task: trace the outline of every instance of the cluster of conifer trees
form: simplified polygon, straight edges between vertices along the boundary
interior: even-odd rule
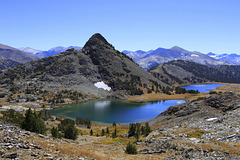
[[[129,127],[128,136],[129,137],[135,136],[133,137],[135,137],[137,141],[139,141],[140,135],[148,136],[151,131],[151,130],[148,123],[145,123],[145,126],[143,126],[139,123],[130,123]]]
[[[77,138],[78,132],[77,128],[75,126],[75,121],[69,119],[66,119],[62,120],[60,124],[59,123],[58,127],[53,127],[51,131],[52,136],[56,138],[60,138],[65,137],[63,138],[71,139],[75,140]]]
[[[28,131],[34,132],[42,134],[45,134],[46,130],[46,126],[44,123],[43,119],[46,119],[50,117],[48,113],[45,111],[44,110],[39,112],[38,114],[30,109],[27,110],[25,114],[25,115],[20,114],[20,113],[15,111],[11,109],[11,110],[3,112],[3,120],[4,120],[11,123],[19,125],[22,129],[24,129]]]

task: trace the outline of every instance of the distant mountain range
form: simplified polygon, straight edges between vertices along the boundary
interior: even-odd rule
[[[6,45],[0,44],[0,69],[3,70],[1,69],[11,68],[23,63],[29,62],[35,60],[39,59],[33,55],[30,54],[17,49]]]
[[[222,54],[216,54],[211,52],[210,51],[207,55],[213,58],[223,61],[231,63],[236,65],[240,65],[240,55],[236,54],[237,53],[227,54],[228,53]]]
[[[234,54],[224,54],[218,55],[211,52],[207,54],[205,54],[195,51],[194,52],[188,51],[179,47],[176,46],[169,49],[161,48],[157,48],[156,50],[142,51],[143,50],[132,51],[124,50],[123,53],[127,55],[133,59],[140,66],[144,69],[147,70],[154,66],[158,64],[166,63],[173,60],[185,60],[211,66],[222,65],[240,65],[240,55]],[[59,46],[50,49],[47,51],[42,51],[27,47],[25,48],[21,48],[19,49],[23,51],[29,53],[38,57],[38,58],[42,58],[57,54],[65,51],[68,49],[73,48],[77,50],[79,50],[83,48],[78,46],[73,46],[65,47]]]
[[[173,60],[185,60],[195,62],[201,64],[212,66],[219,65],[228,65],[232,64],[232,63],[219,60],[202,53],[194,51],[195,52],[188,51],[179,47],[176,46],[169,49],[161,48],[154,50],[147,51],[147,52],[139,50],[137,51],[130,51],[124,50],[123,53],[124,53],[130,57],[143,68],[146,70],[158,64],[166,63]]]
[[[0,56],[2,56],[13,61],[15,61],[19,63],[24,63],[29,62],[33,60],[37,60],[38,58],[33,55],[30,54],[17,49],[6,45],[0,44]]]
[[[29,53],[38,57],[38,58],[42,58],[57,54],[65,51],[68,49],[73,48],[77,50],[83,49],[81,48],[83,47],[73,46],[66,47],[58,46],[53,48],[52,48],[47,51],[43,51],[34,49],[29,47],[23,48],[18,48],[21,50],[25,52]]]

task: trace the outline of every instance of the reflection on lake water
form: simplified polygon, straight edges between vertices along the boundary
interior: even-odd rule
[[[114,122],[124,124],[134,123],[149,120],[156,117],[161,113],[171,106],[177,105],[178,104],[185,103],[185,101],[183,100],[169,100],[153,102],[143,104],[135,103],[130,103],[122,101],[116,100],[97,100],[95,101],[87,102],[87,103],[68,105],[65,107],[58,109],[50,111],[51,115],[55,115],[60,116],[67,118],[74,119],[77,117],[86,118],[90,119],[92,121],[100,123],[110,123]]]

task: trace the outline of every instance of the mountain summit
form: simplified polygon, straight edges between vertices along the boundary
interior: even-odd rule
[[[98,45],[102,44],[106,44],[109,45],[109,44],[105,38],[99,33],[97,33],[93,35],[87,42],[84,46],[84,48],[98,44]]]
[[[49,91],[53,89],[57,92],[61,90],[75,90],[84,94],[90,95],[103,98],[112,97],[126,98],[127,95],[132,95],[141,94],[147,91],[148,88],[160,89],[167,86],[166,84],[158,80],[149,73],[140,67],[130,58],[123,53],[116,50],[114,48],[100,33],[95,34],[87,41],[82,50],[76,50],[72,48],[58,54],[22,65],[17,67],[12,70],[7,70],[2,74],[0,76],[3,80],[0,83],[10,83],[19,82],[15,85],[24,86],[26,86],[32,79],[37,80],[34,84],[36,88],[41,88]]]

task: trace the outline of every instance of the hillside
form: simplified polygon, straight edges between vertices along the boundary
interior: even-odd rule
[[[0,70],[7,69],[8,68],[12,68],[17,66],[21,64],[15,61],[13,61],[2,56],[0,56]]]
[[[114,49],[112,45],[108,43],[106,39],[99,34],[94,34],[86,43],[82,50],[69,49],[65,52],[35,61],[30,62],[19,66],[13,69],[3,72],[0,76],[2,80],[1,83],[14,83],[18,88],[22,88],[30,83],[32,84],[31,88],[40,88],[45,90],[57,92],[61,90],[74,90],[84,94],[91,95],[98,97],[113,97],[117,96],[122,98],[128,95],[142,94],[147,88],[153,86],[161,88],[167,85],[153,77],[149,72],[145,71],[132,61],[132,59],[120,52]]]
[[[234,65],[229,65],[209,66],[200,64],[192,62],[180,60],[177,60],[154,66],[149,70],[154,76],[168,84],[174,84],[178,83],[181,84],[192,83],[213,82],[219,82],[236,83],[240,83],[240,66]]]
[[[200,64],[212,66],[217,65],[232,64],[228,62],[224,62],[220,60],[215,59],[205,54],[198,52],[193,51],[195,52],[188,51],[179,47],[176,46],[169,49],[161,48],[159,48],[155,50],[151,50],[147,52],[141,51],[132,52],[130,51],[124,51],[124,53],[131,57],[133,60],[143,68],[147,70],[154,66],[158,64],[166,63],[170,61],[177,60],[185,60],[195,62]]]
[[[39,59],[33,55],[30,54],[19,50],[12,47],[7,46],[2,44],[0,44],[0,56],[2,56],[13,61],[15,61],[19,63],[24,63],[28,62]]]

